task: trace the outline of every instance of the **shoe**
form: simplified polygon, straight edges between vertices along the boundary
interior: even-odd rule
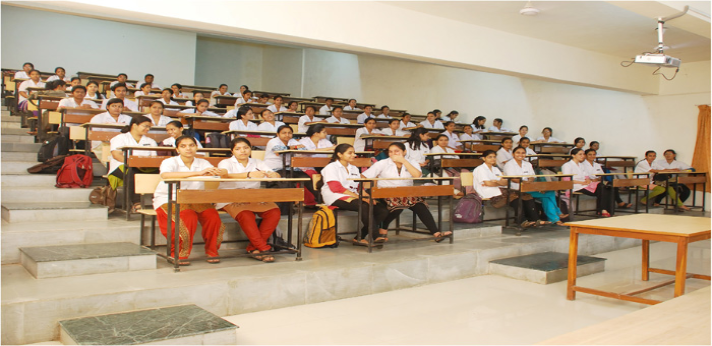
[[[602,212],[600,215],[603,217],[611,217],[611,214],[606,211],[607,212]]]
[[[274,248],[276,247],[287,248],[292,249],[296,249],[296,246],[286,241],[281,237],[275,237],[274,244],[273,243],[274,247],[269,251],[280,251],[277,249]]]

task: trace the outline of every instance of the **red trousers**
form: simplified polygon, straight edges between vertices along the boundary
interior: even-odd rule
[[[187,259],[191,253],[194,235],[196,231],[198,222],[200,222],[202,229],[202,236],[205,242],[205,252],[208,257],[217,257],[222,240],[225,227],[222,222],[217,211],[213,208],[198,208],[199,211],[190,209],[181,204],[179,232],[179,259]],[[164,209],[165,205],[163,207],[156,209],[158,223],[162,234],[167,237],[167,215]],[[173,243],[171,247],[171,256],[174,256],[175,244]],[[171,241],[174,239],[173,228],[170,232]]]
[[[261,252],[270,250],[271,248],[267,243],[267,241],[274,231],[280,220],[280,211],[277,207],[263,212],[254,212],[246,210],[239,212],[235,218],[248,238],[250,243],[245,250],[249,251],[259,250]],[[255,213],[262,218],[259,228],[256,223],[256,217]]]

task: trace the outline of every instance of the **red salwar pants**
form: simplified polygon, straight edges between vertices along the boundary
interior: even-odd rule
[[[205,242],[205,252],[208,257],[218,257],[218,251],[222,242],[225,228],[220,218],[218,213],[211,204],[182,204],[180,213],[179,238],[179,259],[188,259],[192,249],[194,235],[199,221],[202,228],[202,236]],[[174,228],[167,232],[167,204],[156,209],[158,222],[161,233],[165,236],[171,236],[171,242],[174,238],[173,232]],[[174,257],[175,245],[176,244],[172,243],[171,250],[171,257]],[[171,215],[172,222],[175,222],[174,215]]]
[[[239,223],[242,230],[248,238],[250,242],[246,249],[249,253],[258,249],[261,252],[268,251],[272,248],[266,242],[275,230],[280,220],[281,213],[278,207],[273,203],[233,203],[222,208]],[[256,221],[256,216],[260,216],[262,220],[258,228]]]

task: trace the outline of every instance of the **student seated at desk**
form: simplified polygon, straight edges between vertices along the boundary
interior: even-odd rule
[[[597,141],[591,141],[589,144],[589,149],[592,149],[597,151],[598,152],[600,147],[600,143]]]
[[[367,104],[364,108],[364,112],[358,115],[357,118],[357,123],[362,124],[364,123],[366,119],[371,118],[375,118],[375,117],[372,113],[372,106],[368,105]]]
[[[427,114],[427,118],[418,124],[421,126],[428,129],[444,129],[443,125],[440,121],[436,120],[436,115],[432,112],[428,112]]]
[[[79,85],[73,87],[71,93],[71,97],[66,98],[61,100],[57,108],[57,111],[70,108],[93,109],[98,109],[99,107],[95,102],[85,99],[86,91],[86,87]]]
[[[503,120],[499,118],[495,118],[493,121],[493,126],[492,126],[487,130],[490,132],[510,132],[512,131],[508,129],[503,127]]]
[[[305,114],[300,117],[298,121],[298,133],[304,133],[309,129],[307,123],[316,122],[325,122],[325,120],[321,118],[315,117],[315,106],[307,106],[305,110]]]
[[[537,153],[531,149],[530,144],[530,139],[527,137],[522,137],[520,140],[519,144],[521,145],[518,145],[526,150],[526,155],[537,155]],[[539,158],[533,157],[528,161],[538,160],[537,159]]]
[[[677,194],[675,190],[672,186],[668,186],[667,189],[662,185],[664,181],[659,182],[661,185],[655,185],[654,175],[650,175],[650,181],[648,199],[644,197],[639,201],[643,204],[647,204],[649,199],[655,200],[657,197],[662,195],[664,197],[666,193],[675,201],[677,208],[686,211],[690,210],[690,208],[686,207],[683,202],[677,198]],[[652,168],[656,159],[656,152],[651,150],[645,153],[645,159],[640,161],[636,166],[634,172],[637,173],[644,173],[651,172],[656,173],[660,171],[660,170]],[[654,206],[660,206],[659,202],[655,202]]]
[[[78,77],[72,77],[70,80],[69,84],[69,88],[79,85],[81,85],[81,79]]]
[[[89,81],[86,86],[87,90],[85,97],[85,98],[94,100],[105,99],[106,97],[102,94],[98,92],[99,86],[97,82],[95,81]]]
[[[251,103],[255,103],[255,101],[252,97],[252,91],[248,90],[245,90],[241,97],[239,97],[236,101],[234,105],[236,108],[244,104]]]
[[[435,164],[439,166],[442,159],[459,159],[459,156],[455,154],[455,150],[451,147],[449,147],[449,138],[446,134],[441,134],[436,137],[434,142],[435,144],[429,152],[434,154],[445,153],[451,153],[454,155],[449,155],[435,156],[433,159],[435,160]],[[442,170],[445,176],[457,178],[453,182],[454,187],[456,196],[461,195],[461,187],[460,172],[453,168],[444,168]],[[464,169],[461,171],[469,171]]]
[[[519,129],[519,134],[516,135],[512,137],[513,147],[515,147],[519,146],[519,142],[521,141],[521,138],[526,137],[526,136],[528,132],[528,126],[524,125],[521,125]]]
[[[512,138],[506,137],[501,140],[501,144],[500,148],[497,152],[496,158],[497,166],[500,170],[504,170],[504,165],[508,162],[513,158],[512,153]]]
[[[121,134],[114,136],[110,141],[111,159],[109,163],[109,170],[108,179],[109,183],[113,189],[123,186],[123,183],[126,167],[124,167],[124,155],[120,148],[129,146],[156,147],[157,143],[152,139],[146,136],[151,127],[151,120],[143,116],[135,116],[125,128],[121,130]],[[132,155],[141,156],[157,156],[156,151],[136,150]]]
[[[248,238],[250,243],[246,249],[252,258],[265,262],[273,262],[275,258],[267,253],[272,249],[266,242],[275,230],[280,220],[280,210],[274,202],[234,202],[229,204],[220,202],[216,207],[225,211],[240,224],[242,230]],[[245,138],[238,137],[232,140],[231,145],[232,157],[221,161],[218,165],[220,169],[228,171],[227,178],[239,179],[252,178],[280,178],[279,174],[271,170],[269,166],[260,160],[251,158],[251,143]],[[221,182],[218,189],[260,189],[260,182]],[[256,216],[261,216],[261,221],[258,228],[256,221]]]
[[[327,98],[325,101],[325,105],[320,108],[319,110],[319,114],[322,115],[330,115],[333,109],[332,104],[333,106],[334,100],[333,98]]]
[[[45,88],[45,83],[40,80],[40,72],[34,69],[29,72],[30,79],[22,82],[19,86],[18,89],[19,96],[18,101],[18,108],[22,111],[26,111],[28,107],[27,106],[28,99],[30,93],[26,90],[30,87],[41,88]]]
[[[485,131],[486,127],[485,126],[486,121],[486,117],[482,116],[477,116],[473,121],[472,125],[471,126],[473,129],[473,136],[476,136],[475,140],[476,139],[481,140],[482,138],[480,134]]]
[[[506,179],[500,178],[502,175],[501,171],[496,167],[496,153],[492,150],[486,150],[482,155],[484,163],[473,170],[473,186],[477,194],[483,199],[490,199],[492,206],[496,208],[504,207],[508,204],[513,208],[518,208],[518,198],[513,198],[509,196],[513,191],[507,191],[506,187],[508,183]],[[517,221],[524,228],[542,224],[536,211],[533,198],[528,195],[518,197],[522,199],[523,212]],[[506,202],[509,198],[509,203]]]
[[[585,139],[582,137],[576,137],[574,141],[574,146],[573,148],[569,150],[569,155],[573,149],[576,148],[583,150],[587,150],[585,148],[585,143],[586,145]]]
[[[151,84],[147,83],[144,83],[140,85],[140,90],[135,92],[134,95],[134,97],[149,95],[151,91]]]
[[[282,158],[275,151],[292,150],[305,150],[305,146],[298,141],[292,138],[293,134],[292,128],[287,125],[282,125],[277,130],[277,137],[273,138],[267,143],[265,151],[264,162],[274,171],[285,177],[289,177],[289,173],[283,165]],[[316,204],[315,199],[316,193],[311,182],[303,184],[307,191],[305,191],[305,205],[312,206]],[[292,177],[297,178],[310,178],[310,176],[302,171],[298,168],[294,168],[292,172]],[[286,162],[287,166],[291,166],[291,162]]]
[[[533,143],[565,143],[559,139],[552,136],[553,132],[552,128],[548,127],[545,127],[542,131],[542,136],[538,137]]]
[[[172,120],[166,124],[166,133],[170,136],[161,142],[159,146],[168,147],[175,147],[175,143],[176,139],[184,135],[188,135],[183,125],[180,121],[176,120]],[[200,142],[197,143],[198,148],[203,148]],[[198,153],[195,155],[206,155],[206,153]],[[165,156],[170,154],[160,154]]]
[[[211,93],[210,97],[213,98],[216,96],[221,95],[221,96],[228,95],[226,96],[231,96],[233,95],[228,92],[228,85],[226,84],[220,84],[218,90],[211,92]]]
[[[229,130],[234,131],[258,131],[258,126],[250,120],[254,119],[254,113],[249,105],[245,105],[238,108],[235,114],[237,120],[230,122],[229,126]]]
[[[260,131],[272,132],[276,133],[278,128],[285,125],[283,122],[275,120],[275,116],[273,112],[268,109],[262,110],[261,116],[263,120],[257,128]],[[265,137],[274,137],[273,135],[271,136],[262,136]]]
[[[220,263],[218,251],[222,241],[225,227],[212,203],[194,204],[180,204],[180,225],[178,251],[179,257],[179,265],[190,265],[188,258],[192,250],[193,238],[199,221],[202,229],[202,237],[205,242],[205,250],[209,263]],[[203,176],[217,176],[223,178],[227,177],[227,172],[211,165],[209,161],[196,157],[197,142],[193,137],[181,136],[176,140],[178,156],[165,159],[160,166],[161,179],[198,177]],[[154,193],[153,204],[161,233],[174,239],[173,229],[168,233],[167,228],[168,186],[165,182],[160,181]],[[197,181],[181,181],[180,190],[204,190],[204,183]],[[174,256],[176,244],[172,241],[171,257]]]
[[[274,104],[271,105],[266,108],[268,109],[275,113],[282,112],[288,112],[287,108],[283,106],[283,97],[281,96],[275,96],[274,99]]]
[[[442,111],[438,109],[435,109],[431,112],[435,115],[435,119],[441,122],[441,123],[445,123],[444,122],[442,119]]]
[[[249,87],[246,85],[241,85],[238,92],[234,94],[233,95],[233,96],[238,97],[242,97],[244,92],[247,90],[249,90]]]
[[[672,149],[668,149],[664,151],[664,160],[658,160],[654,161],[652,168],[656,170],[680,171],[687,170],[695,171],[690,165],[676,160],[676,152]],[[679,200],[683,202],[687,200],[690,195],[691,191],[685,184],[676,184],[671,182],[667,184],[680,191]],[[659,203],[663,200],[664,196],[659,196],[655,198],[655,203]],[[687,209],[681,208],[679,208],[685,210]]]
[[[389,115],[390,109],[387,105],[385,105],[381,107],[381,114],[378,115],[377,118],[382,119],[389,119],[393,118]]]
[[[218,117],[222,117],[221,115],[208,110],[207,111],[209,104],[209,100],[205,99],[200,99],[202,100],[197,101],[196,106],[195,108],[182,110],[180,113],[191,113],[196,115],[205,116]]]
[[[459,114],[459,112],[455,110],[453,110],[446,115],[447,116],[442,116],[440,120],[444,122],[446,122],[450,121],[455,122],[455,120]]]
[[[178,103],[177,102],[173,100],[172,94],[172,90],[167,88],[163,89],[161,93],[161,98],[157,100],[159,101],[165,105],[178,105]]]
[[[288,103],[287,112],[294,113],[298,113],[298,107],[299,105],[297,101],[291,101]]]
[[[264,93],[260,95],[257,101],[257,103],[261,104],[265,104],[270,105],[273,103],[269,101],[271,95]]]
[[[354,147],[357,152],[365,151],[365,140],[360,137],[366,135],[380,135],[381,133],[376,127],[376,122],[375,118],[367,118],[364,123],[364,127],[357,130],[355,134],[355,138]]]
[[[56,67],[55,70],[55,75],[48,77],[45,82],[48,82],[56,80],[62,80],[66,83],[70,83],[71,79],[70,78],[66,76],[66,70],[62,67]]]
[[[406,159],[409,161],[418,163],[424,176],[426,176],[431,173],[427,168],[430,161],[425,155],[431,152],[428,142],[430,138],[426,129],[421,127],[413,130],[410,136],[406,141]]]
[[[110,88],[119,83],[123,83],[125,84],[127,88],[132,88],[134,87],[133,84],[127,82],[128,77],[127,76],[125,73],[119,73],[117,76],[117,80],[112,82],[110,85]]]
[[[115,99],[119,99],[122,100],[124,108],[135,112],[139,112],[137,103],[126,98],[127,90],[126,84],[122,83],[115,83],[111,88],[113,94]],[[102,104],[102,108],[105,108],[109,100],[105,99]]]
[[[363,225],[360,231],[361,240],[360,245],[368,244],[368,238],[369,234],[368,230],[369,220],[367,192],[363,192],[364,199],[359,201],[358,188],[358,182],[348,179],[355,179],[361,177],[359,169],[350,163],[356,158],[354,147],[348,144],[342,143],[335,147],[330,163],[321,171],[324,184],[321,189],[321,193],[325,204],[344,210],[357,211],[361,208],[361,218]],[[373,242],[384,242],[388,239],[380,235],[387,235],[387,229],[378,227],[388,214],[388,211],[383,203],[379,202],[375,202],[373,206],[373,220],[372,228],[375,234],[380,234]],[[357,242],[357,237],[354,237],[353,242]]]
[[[15,72],[13,79],[29,79],[30,77],[29,75],[30,71],[34,70],[34,66],[31,62],[27,62],[22,65],[23,70]]]
[[[462,150],[462,143],[458,142],[460,138],[454,131],[456,126],[455,122],[451,121],[444,122],[444,126],[445,130],[442,134],[448,137],[448,146],[456,150]]]
[[[420,126],[422,127],[422,125],[417,125],[414,123],[410,121],[412,116],[408,113],[404,113],[401,118],[400,122],[399,123],[399,130],[403,130],[406,128],[412,128]]]
[[[584,151],[586,159],[583,163],[584,168],[588,174],[591,181],[604,183],[600,176],[596,176],[596,174],[601,174],[605,173],[601,165],[596,162],[596,151],[592,149],[589,149]],[[623,202],[622,198],[620,197],[619,188],[613,188],[614,198],[619,208],[630,208],[632,204]]]
[[[144,116],[148,117],[152,124],[152,126],[158,126],[160,127],[165,126],[173,120],[163,114],[164,108],[164,104],[159,101],[151,101],[149,108],[149,114],[144,114]]]
[[[193,106],[197,105],[197,102],[204,98],[204,96],[203,92],[199,91],[194,91],[193,94],[193,100],[191,101],[186,101],[185,104],[187,106]]]
[[[356,99],[350,99],[347,106],[343,107],[343,110],[350,110],[354,111],[357,110],[361,110],[361,109],[357,107],[357,103]]]
[[[399,130],[400,125],[400,121],[399,119],[391,118],[389,122],[389,126],[388,128],[380,129],[381,134],[385,135],[386,136],[408,136],[410,132]]]
[[[583,150],[579,149],[574,149],[571,153],[572,159],[562,166],[562,174],[573,174],[572,179],[574,184],[573,188],[573,192],[579,192],[583,194],[597,198],[597,214],[605,217],[609,217],[613,215],[613,211],[610,200],[610,190],[604,187],[601,183],[592,181],[589,176],[583,164],[585,160],[585,154]]]
[[[182,85],[178,83],[175,83],[171,85],[172,95],[173,98],[185,98],[185,96],[182,92]]]
[[[326,138],[328,134],[326,128],[323,124],[315,124],[308,127],[306,134],[306,136],[302,138],[299,142],[301,144],[308,150],[331,151],[336,147],[328,140]],[[326,155],[314,155],[320,157],[326,157]]]
[[[160,86],[155,83],[154,82],[155,77],[151,74],[146,74],[144,78],[144,83],[147,83],[151,85],[152,89],[162,89]]]
[[[473,133],[473,128],[470,126],[465,125],[463,128],[464,133],[460,135],[460,141],[471,140],[477,140],[477,139]],[[462,145],[463,149],[465,149],[469,151],[472,143],[471,142],[467,142],[463,143],[462,142],[458,142],[458,144]]]
[[[332,111],[332,116],[326,119],[326,122],[330,123],[351,124],[349,120],[347,119],[342,117],[343,113],[342,107],[338,106],[334,106],[334,107]]]
[[[91,118],[90,123],[99,124],[122,124],[126,125],[130,124],[132,117],[128,115],[122,114],[123,108],[123,101],[117,98],[108,99],[106,106],[107,112],[97,114]],[[97,141],[92,141],[91,143],[92,151],[95,153],[96,157],[101,157],[102,153],[102,146],[108,145],[108,143]],[[120,130],[108,128],[110,129],[101,129],[101,131],[119,132]]]
[[[555,191],[547,191],[543,192],[525,192],[542,203],[542,207],[549,222],[541,222],[539,223],[546,224],[554,223],[558,226],[565,226],[560,218],[566,218],[569,214],[562,214],[557,204]],[[506,163],[504,167],[504,174],[507,176],[534,176],[535,172],[531,163],[524,161],[526,154],[526,149],[522,147],[516,147],[513,152],[513,159]],[[521,179],[511,179],[510,188],[515,191],[519,191],[519,184]],[[533,178],[524,178],[524,180],[530,180]]]

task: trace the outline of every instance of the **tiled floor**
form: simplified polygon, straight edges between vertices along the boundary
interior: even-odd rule
[[[226,317],[230,321],[241,327],[237,330],[238,344],[531,344],[647,307],[641,304],[626,302],[579,293],[576,301],[565,300],[566,282],[542,285],[490,275],[472,278],[360,297]],[[608,259],[605,272],[579,279],[579,285],[621,292],[667,280],[669,276],[653,274],[647,284],[639,280],[640,247],[596,255]],[[710,274],[710,240],[692,244],[689,253],[689,272]],[[651,244],[651,266],[674,268],[675,246],[667,243]],[[649,298],[666,300],[672,299],[672,285],[640,295]],[[687,281],[687,292],[710,285],[709,281],[691,279]],[[711,330],[701,331],[709,334]]]

